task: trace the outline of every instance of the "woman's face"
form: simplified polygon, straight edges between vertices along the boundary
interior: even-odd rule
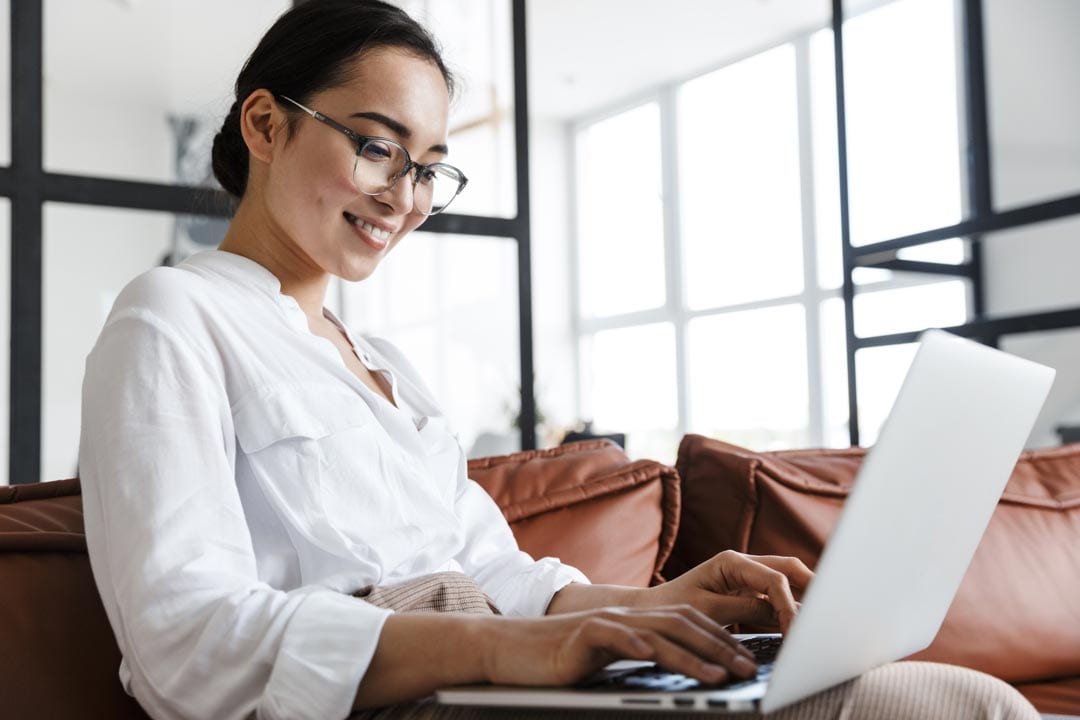
[[[278,228],[321,270],[353,282],[366,278],[401,239],[424,221],[425,216],[413,208],[413,172],[400,180],[392,189],[374,197],[361,193],[352,182],[357,144],[343,133],[307,115],[299,115],[293,135],[270,163],[266,187],[267,210]],[[405,147],[415,162],[427,164],[445,159],[449,98],[445,81],[436,64],[394,48],[379,48],[354,60],[348,82],[305,99],[304,104],[362,135],[391,138]]]

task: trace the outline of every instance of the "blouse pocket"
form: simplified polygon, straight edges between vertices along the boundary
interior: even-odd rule
[[[234,425],[238,444],[246,454],[256,453],[279,441],[291,438],[321,439],[347,428],[361,428],[373,420],[372,413],[363,400],[350,390],[343,390],[332,386],[310,385],[290,385],[258,389],[247,394],[233,408]]]

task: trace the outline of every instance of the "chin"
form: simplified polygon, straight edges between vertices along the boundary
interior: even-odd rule
[[[343,280],[350,282],[358,282],[368,279],[375,271],[381,258],[361,257],[363,258],[355,258],[345,262],[342,266],[340,273],[334,273]]]

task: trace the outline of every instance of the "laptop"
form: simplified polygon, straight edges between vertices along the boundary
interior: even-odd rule
[[[925,331],[911,367],[875,446],[868,452],[837,525],[824,550],[797,617],[786,636],[739,636],[742,641],[767,648],[756,678],[721,687],[706,687],[689,678],[640,662],[617,662],[579,687],[460,686],[437,691],[436,700],[442,704],[573,709],[622,708],[714,712],[771,712],[926,648],[936,636],[1052,384],[1055,370],[937,330]]]

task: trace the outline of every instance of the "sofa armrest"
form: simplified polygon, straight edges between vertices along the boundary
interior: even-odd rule
[[[618,446],[606,439],[569,444],[560,447],[469,461],[469,475],[494,498],[510,524],[521,549],[536,557],[552,556],[578,568],[594,582],[646,587],[664,581],[660,571],[672,551],[679,520],[679,478],[673,468],[648,460],[630,461]]]
[[[0,716],[13,718],[106,717],[121,720],[147,720],[148,716],[124,691],[117,677],[121,656],[94,583],[86,551],[78,480],[66,480],[31,485],[0,487],[0,611],[4,625],[0,635],[0,673],[4,688]]]

